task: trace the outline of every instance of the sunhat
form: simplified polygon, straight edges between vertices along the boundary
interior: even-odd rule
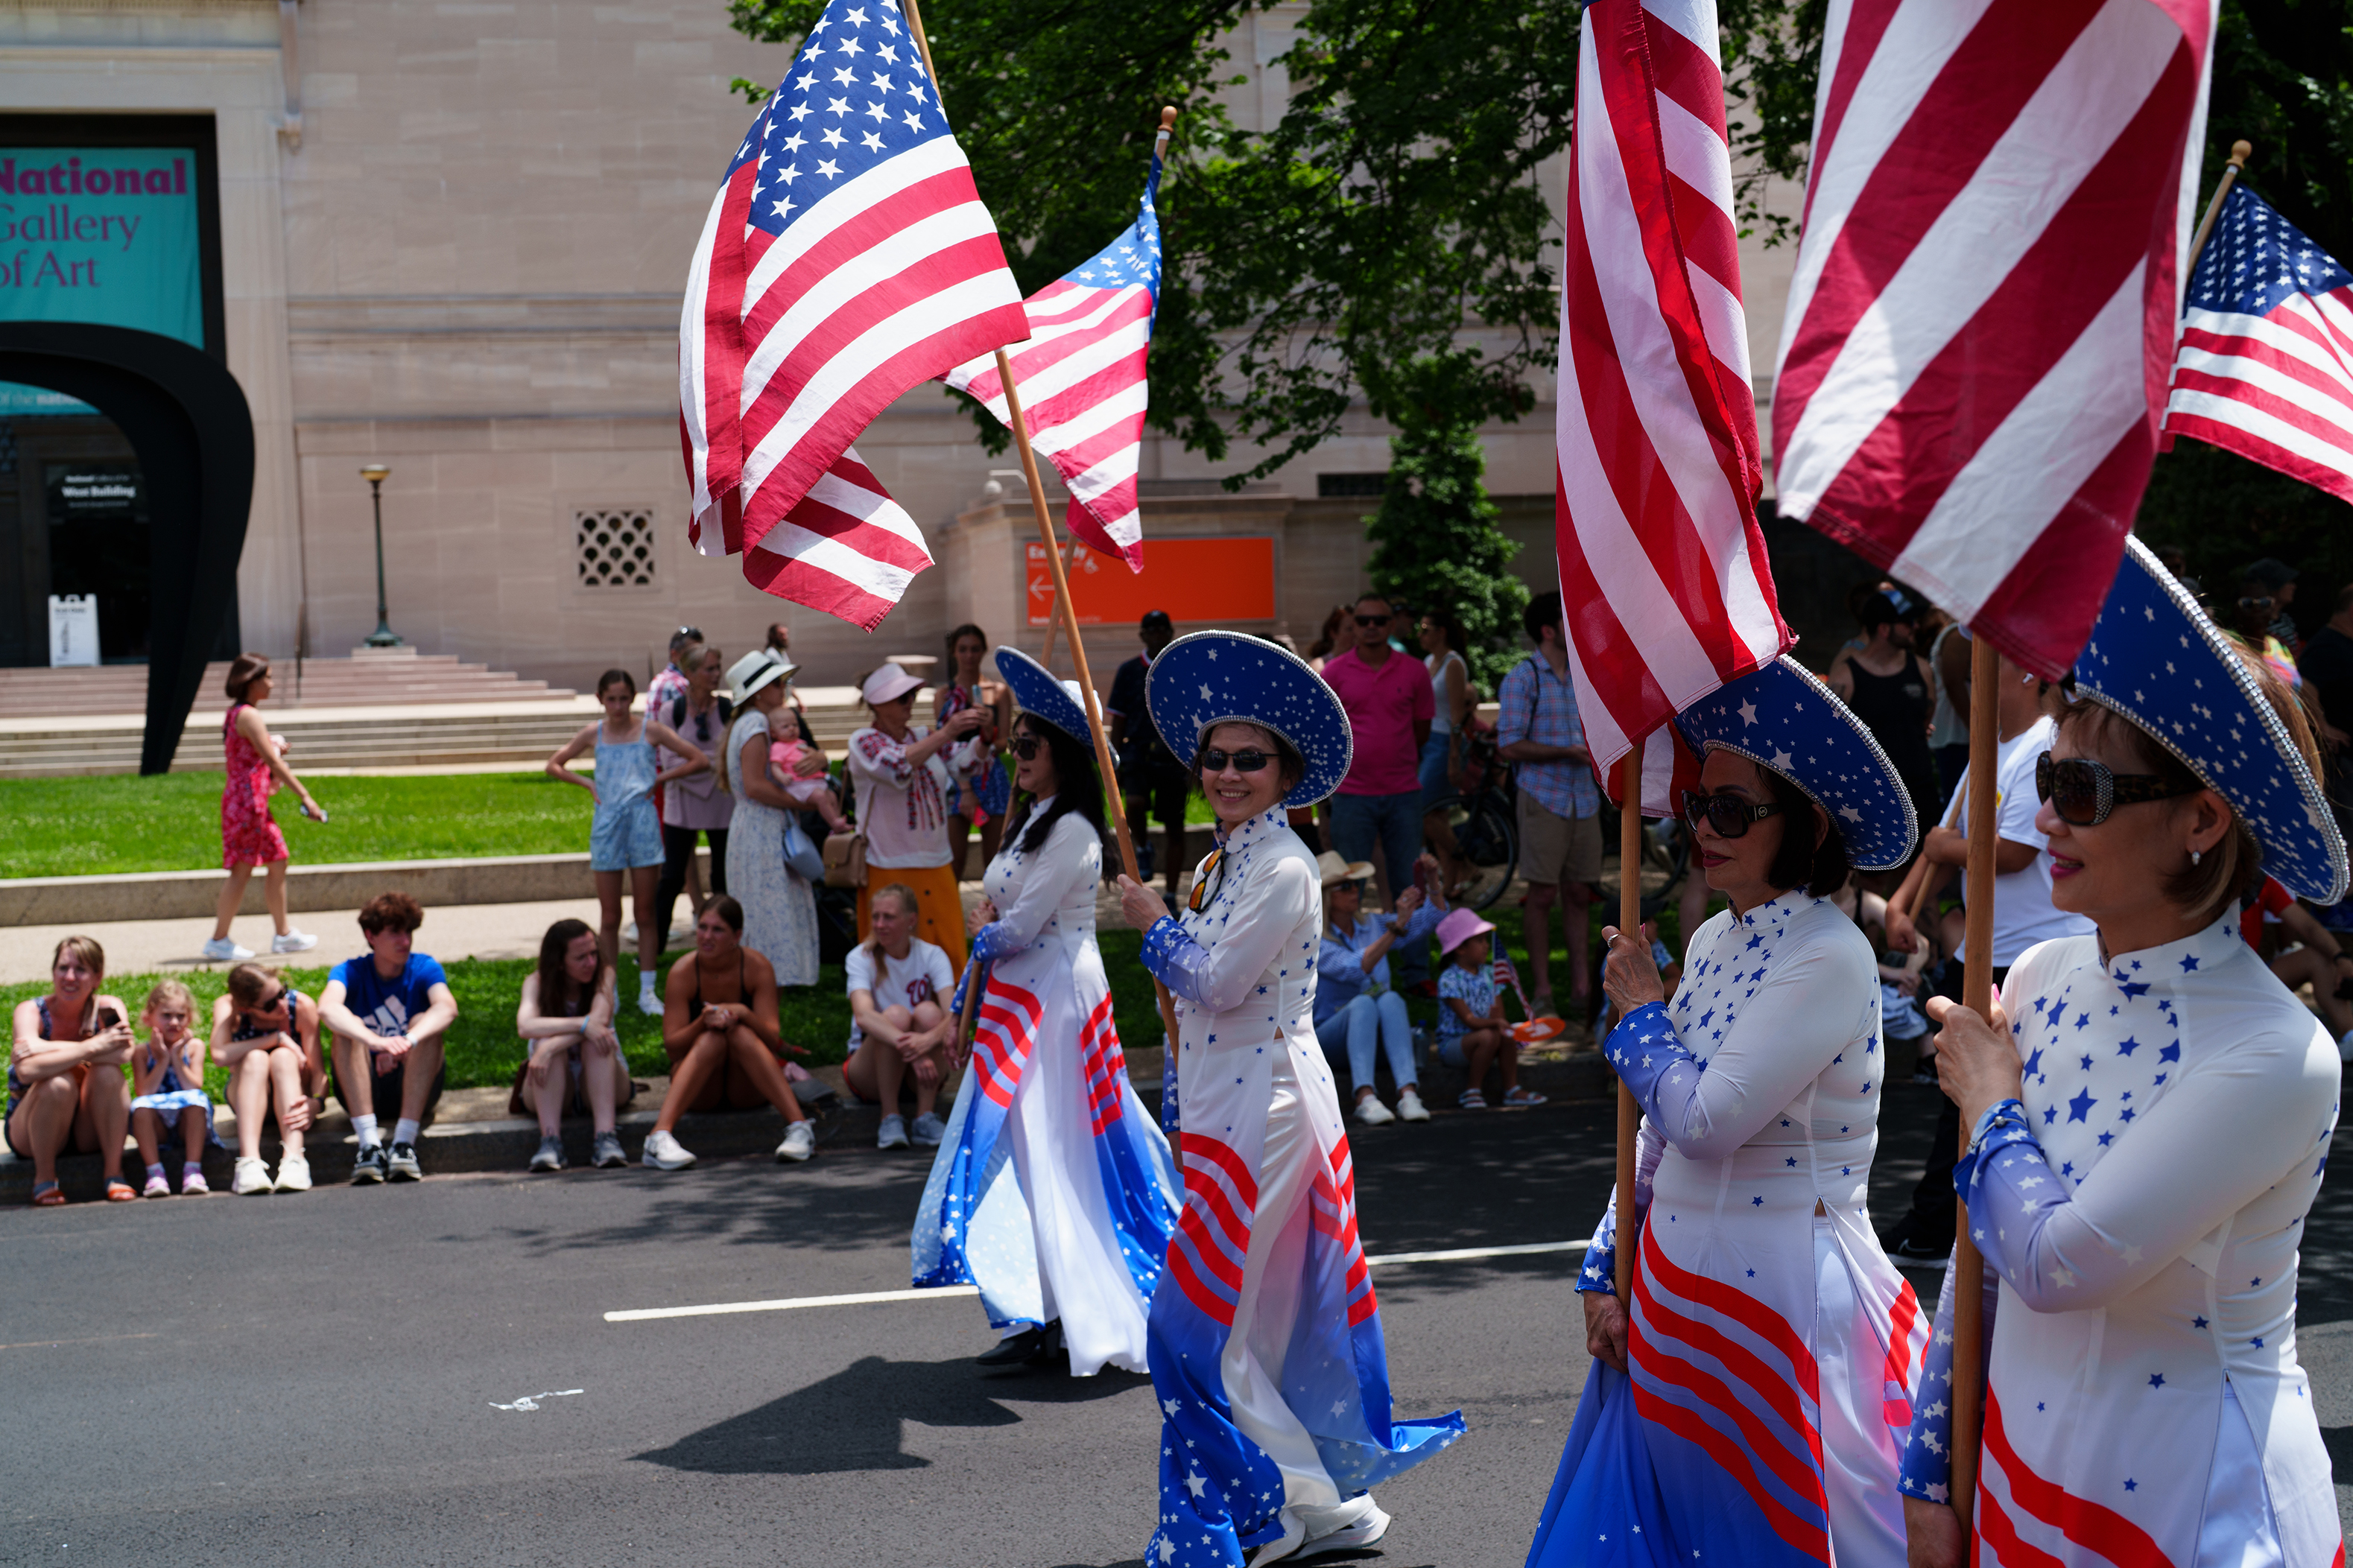
[[[1703,761],[1712,750],[1725,749],[1788,777],[1838,825],[1853,865],[1864,870],[1890,868],[1908,859],[1917,835],[1916,816],[1909,793],[1891,762],[1865,726],[1828,687],[1786,655],[1717,689],[1675,716],[1674,723],[1686,743]]]
[[[1435,934],[1442,957],[1447,956],[1472,937],[1493,931],[1496,928],[1492,923],[1481,919],[1473,910],[1459,907],[1451,910],[1439,923]]]
[[[728,679],[729,687],[736,701],[742,703],[762,688],[780,679],[789,679],[799,667],[770,649],[764,648],[741,657],[730,668]]]
[[[1340,699],[1303,659],[1270,641],[1231,631],[1203,631],[1174,639],[1151,664],[1147,680],[1147,705],[1158,734],[1187,762],[1211,727],[1223,722],[1250,722],[1275,732],[1298,750],[1304,763],[1303,775],[1282,804],[1294,807],[1311,806],[1335,793],[1347,775],[1353,757],[1353,730]]]
[[[1329,889],[1342,883],[1371,880],[1376,875],[1375,868],[1369,861],[1345,862],[1337,853],[1327,848],[1316,858],[1323,888]]]
[[[2295,894],[2324,905],[2341,899],[2348,882],[2347,848],[2320,787],[2232,641],[2138,540],[2127,538],[2125,556],[2073,674],[2076,691],[2121,715],[2148,734],[2229,801],[2263,847],[2263,868]]]
[[[861,697],[870,707],[877,707],[893,701],[920,689],[923,683],[922,679],[909,673],[895,662],[885,662],[866,677],[861,689]]]
[[[1020,710],[1051,726],[1083,744],[1092,745],[1092,729],[1088,720],[1082,689],[1077,682],[1058,679],[1034,658],[1009,646],[995,649],[995,663],[999,675],[1011,690]]]

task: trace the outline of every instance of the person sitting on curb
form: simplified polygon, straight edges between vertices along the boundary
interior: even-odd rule
[[[1409,886],[1398,895],[1394,915],[1366,914],[1362,909],[1376,871],[1368,862],[1345,863],[1336,852],[1324,851],[1317,861],[1325,897],[1325,918],[1317,966],[1316,1033],[1327,1055],[1345,1048],[1354,1085],[1356,1118],[1366,1126],[1430,1120],[1419,1093],[1410,1021],[1404,995],[1391,987],[1388,956],[1397,942],[1419,942],[1436,930],[1447,910],[1442,898],[1430,900],[1420,886]],[[1379,1100],[1375,1081],[1377,1046],[1385,1050],[1398,1097],[1394,1113]],[[1437,858],[1426,851],[1415,864],[1431,888],[1440,886]]]
[[[137,1045],[121,998],[99,993],[104,973],[103,948],[89,936],[69,935],[54,949],[50,994],[20,1002],[13,1010],[12,1051],[6,1077],[7,1108],[0,1131],[12,1152],[34,1162],[33,1205],[48,1207],[65,1203],[55,1165],[61,1152],[96,1152],[101,1157],[108,1201],[135,1201],[139,1194],[121,1176],[131,1099],[121,1068]]]
[[[816,1152],[814,1128],[792,1091],[782,1067],[784,1053],[807,1054],[781,1037],[776,973],[767,958],[743,944],[744,910],[734,896],[722,894],[708,901],[695,925],[696,951],[675,963],[666,980],[662,1041],[671,1069],[670,1088],[640,1156],[645,1167],[669,1171],[690,1167],[697,1158],[673,1136],[677,1122],[683,1114],[774,1105],[789,1124],[775,1155],[778,1162],[805,1162]]]
[[[956,1026],[944,1004],[955,988],[955,975],[943,949],[914,936],[920,910],[914,891],[894,881],[873,891],[869,941],[852,949],[846,965],[853,1020],[843,1079],[858,1096],[881,1105],[877,1148],[937,1147],[946,1130],[934,1110],[939,1089],[950,1068],[949,1049]],[[916,1114],[912,1131],[899,1110],[899,1088],[908,1075],[913,1076]]]
[[[168,978],[151,988],[140,1017],[151,1038],[132,1057],[132,1130],[145,1173],[144,1198],[169,1197],[172,1192],[161,1158],[166,1126],[175,1124],[183,1154],[182,1191],[185,1195],[206,1195],[210,1191],[202,1169],[204,1152],[211,1131],[212,1106],[205,1089],[206,1042],[192,1030],[195,1006],[192,993],[182,982]]]
[[[536,970],[523,980],[517,1013],[517,1030],[528,1047],[526,1059],[519,1068],[509,1108],[512,1114],[537,1116],[543,1137],[528,1168],[536,1173],[565,1169],[560,1121],[567,1107],[585,1109],[593,1119],[593,1166],[616,1169],[628,1163],[617,1130],[617,1110],[635,1093],[613,1020],[617,1004],[613,970],[606,963],[598,934],[583,921],[566,918],[553,923],[543,936]]]
[[[1543,1104],[1547,1098],[1518,1085],[1517,1041],[1504,1017],[1490,960],[1492,926],[1468,909],[1455,909],[1440,921],[1435,934],[1446,966],[1438,982],[1440,1009],[1437,1050],[1441,1060],[1465,1070],[1466,1084],[1457,1101],[1463,1110],[1488,1110],[1482,1089],[1489,1067],[1500,1060],[1504,1107],[1517,1109]]]
[[[352,1177],[353,1185],[422,1179],[416,1144],[425,1119],[440,1095],[444,1074],[444,1036],[459,1011],[441,966],[431,957],[413,952],[413,937],[424,916],[418,902],[406,892],[389,891],[371,901],[358,915],[369,953],[336,966],[319,1001],[320,1015],[332,1036],[337,1094],[350,1117],[360,1149]],[[378,1101],[399,1106],[399,1115],[388,1148],[381,1137],[376,1111]]]
[[[305,1139],[325,1100],[326,1076],[319,1046],[319,1006],[264,965],[251,962],[236,964],[227,974],[227,991],[213,1003],[212,1057],[229,1075],[228,1099],[236,1119],[237,1151],[231,1191],[240,1196],[303,1192],[311,1186]],[[275,1184],[259,1152],[264,1121],[275,1112],[282,1151]]]

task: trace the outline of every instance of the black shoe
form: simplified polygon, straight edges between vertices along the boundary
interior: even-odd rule
[[[414,1145],[407,1143],[394,1143],[390,1148],[387,1162],[387,1172],[390,1180],[396,1182],[413,1182],[421,1180],[421,1169]]]
[[[1942,1247],[1932,1247],[1907,1236],[1899,1236],[1889,1240],[1884,1247],[1885,1253],[1892,1259],[1901,1263],[1926,1264],[1942,1264],[1949,1258],[1953,1245],[1948,1241]]]
[[[1040,1331],[1044,1342],[1028,1357],[1029,1364],[1041,1366],[1060,1365],[1068,1368],[1068,1351],[1058,1319],[1047,1324]]]
[[[1060,1347],[1059,1328],[1057,1324],[1032,1328],[1002,1339],[998,1344],[976,1358],[976,1364],[985,1367],[997,1367],[1036,1363],[1049,1346]]]
[[[352,1184],[380,1184],[385,1181],[387,1171],[387,1152],[385,1144],[378,1142],[363,1148],[358,1153],[351,1178]]]

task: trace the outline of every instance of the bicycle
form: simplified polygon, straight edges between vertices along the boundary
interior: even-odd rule
[[[1500,898],[1515,875],[1519,851],[1515,808],[1515,787],[1510,763],[1502,757],[1493,731],[1474,731],[1464,736],[1461,764],[1462,790],[1436,803],[1430,810],[1446,814],[1458,852],[1472,872],[1451,895],[1450,901],[1460,907],[1483,910]]]

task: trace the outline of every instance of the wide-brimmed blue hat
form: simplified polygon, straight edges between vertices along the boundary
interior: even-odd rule
[[[1283,804],[1303,808],[1334,795],[1346,776],[1353,760],[1353,729],[1337,694],[1300,658],[1273,643],[1233,631],[1203,631],[1175,639],[1152,661],[1147,680],[1147,706],[1159,734],[1185,761],[1210,727],[1222,722],[1249,722],[1272,731],[1297,749],[1304,762],[1303,774]]]
[[[2342,898],[2348,880],[2347,848],[2318,784],[2233,642],[2137,540],[2127,538],[2126,553],[2084,650],[2073,667],[2076,691],[2119,714],[2150,735],[2232,804],[2263,847],[2263,868],[2293,892],[2324,905]]]
[[[1000,646],[994,654],[997,670],[1011,690],[1019,710],[1054,727],[1081,743],[1092,748],[1092,735],[1078,682],[1057,679],[1037,660],[1014,647]]]
[[[1686,742],[1703,759],[1715,748],[1731,751],[1788,778],[1838,824],[1852,862],[1865,871],[1891,868],[1908,860],[1918,834],[1914,803],[1897,771],[1862,721],[1822,682],[1786,655],[1755,671],[1727,683],[1677,714],[1674,722]]]

